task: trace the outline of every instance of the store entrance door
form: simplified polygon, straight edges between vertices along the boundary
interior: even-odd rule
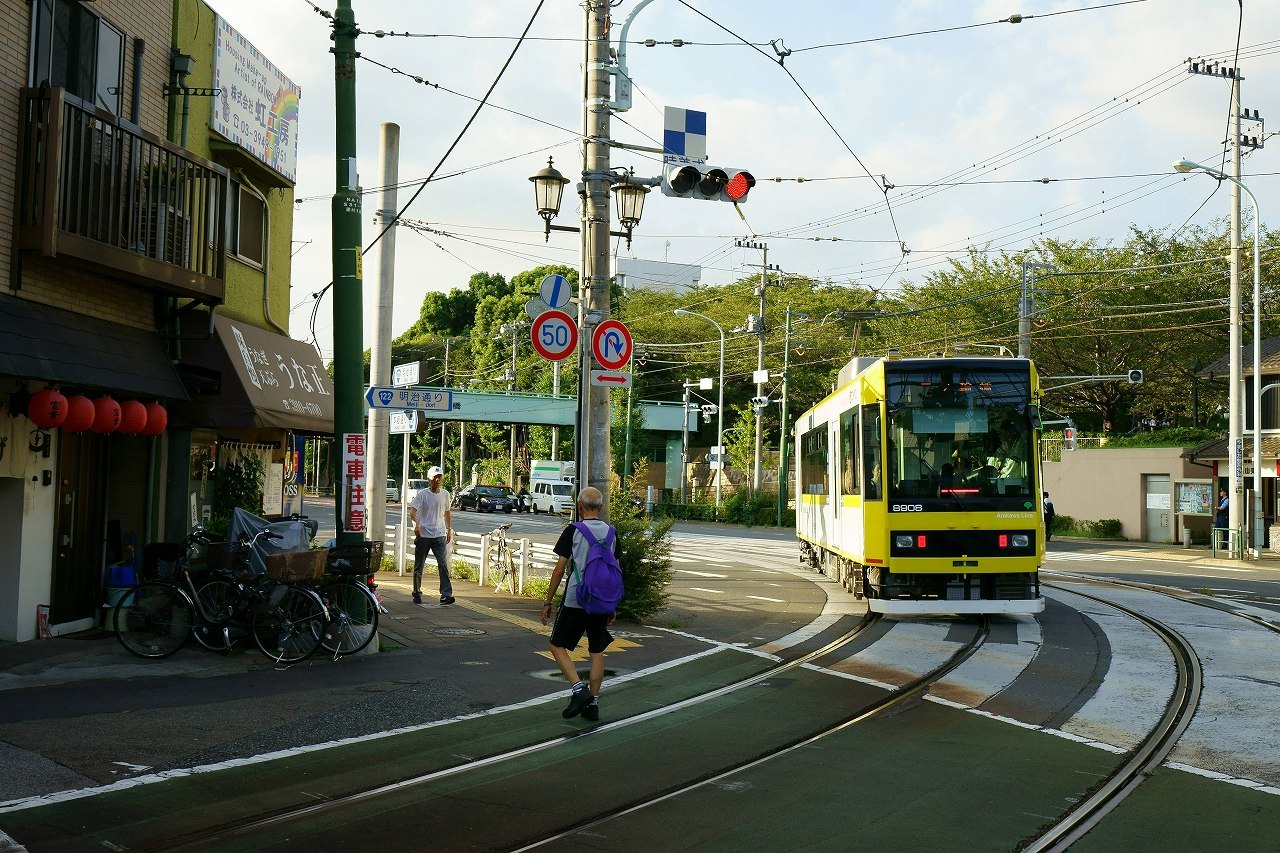
[[[103,440],[93,433],[62,433],[59,442],[53,576],[50,621],[53,626],[94,619],[99,601],[103,546],[102,518],[105,487],[103,471]]]

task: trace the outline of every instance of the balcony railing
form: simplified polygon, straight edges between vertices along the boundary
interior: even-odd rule
[[[206,301],[222,302],[225,288],[225,215],[228,180],[227,170],[78,100],[58,88],[23,90],[23,135],[20,142],[18,231],[19,249],[51,257],[71,257],[113,275],[167,292]]]

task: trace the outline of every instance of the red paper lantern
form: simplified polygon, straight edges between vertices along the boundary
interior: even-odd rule
[[[109,396],[104,396],[92,401],[96,413],[90,429],[97,433],[110,433],[118,430],[121,420],[121,408],[119,403]]]
[[[62,425],[66,419],[68,413],[66,396],[51,388],[47,388],[32,394],[28,406],[28,418],[37,426],[43,428],[53,428]]]
[[[152,437],[160,435],[165,429],[167,425],[167,410],[158,403],[153,402],[146,404],[147,421],[145,427],[140,430],[140,435]]]
[[[75,395],[67,399],[67,406],[68,414],[62,425],[64,431],[73,433],[84,432],[92,426],[96,413],[93,401],[81,395]]]
[[[121,414],[118,432],[129,435],[140,433],[147,426],[148,414],[145,405],[135,400],[131,400],[120,403]]]

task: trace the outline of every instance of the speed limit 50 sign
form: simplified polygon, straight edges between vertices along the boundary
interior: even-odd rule
[[[531,340],[536,351],[544,358],[554,361],[562,360],[572,354],[578,343],[578,331],[574,321],[566,312],[553,309],[541,313],[534,321],[531,328]]]

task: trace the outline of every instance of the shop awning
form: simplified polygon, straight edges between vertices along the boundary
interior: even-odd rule
[[[146,398],[186,400],[189,396],[155,332],[123,326],[100,319],[5,295],[0,295],[0,375],[40,380],[65,386],[108,390]]]
[[[220,391],[215,394],[202,394],[192,390],[191,403],[180,407],[175,414],[181,424],[216,428],[249,427],[281,428],[310,433],[333,434],[333,389],[331,380],[315,346],[222,316],[215,316],[215,339],[184,343],[183,361],[220,375]]]

